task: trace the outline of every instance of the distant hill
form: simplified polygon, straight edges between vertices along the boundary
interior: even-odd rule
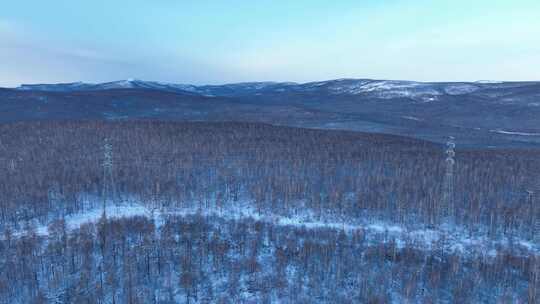
[[[59,120],[102,119],[110,120],[133,119],[150,119],[184,121],[236,121],[259,122],[301,127],[350,130],[404,135],[444,143],[446,136],[456,136],[458,145],[467,146],[502,147],[540,145],[540,82],[494,82],[490,81],[433,83],[427,82],[357,79],[342,79],[308,83],[274,82],[259,82],[218,85],[203,85],[175,84],[131,79],[98,84],[80,83],[23,85],[17,88],[0,90],[0,122],[36,120]]]

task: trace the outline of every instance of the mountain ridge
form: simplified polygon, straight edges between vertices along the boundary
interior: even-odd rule
[[[531,85],[540,85],[540,81],[489,81],[483,80],[471,82],[464,81],[450,82],[427,82],[404,80],[392,80],[360,78],[342,78],[321,81],[305,82],[306,83],[265,81],[257,82],[244,82],[208,85],[199,85],[130,79],[99,83],[88,83],[84,82],[24,84],[11,89],[26,91],[64,91],[62,92],[93,90],[120,89],[151,89],[171,91],[187,91],[200,93],[217,92],[228,90],[236,90],[253,92],[264,91],[270,89],[280,91],[286,89],[297,91],[307,91],[319,88],[325,88],[336,94],[344,93],[351,94],[357,94],[377,91],[401,89],[406,90],[426,90],[426,88],[450,88],[449,94],[457,94],[479,89],[519,87]]]
[[[447,136],[457,137],[461,145],[497,147],[540,145],[540,82],[422,82],[391,80],[345,79],[303,83],[279,82],[250,82],[220,85],[198,85],[176,84],[130,79],[99,84],[74,83],[25,85],[12,89],[0,89],[0,122],[39,120],[115,120],[142,119],[184,121],[225,121],[258,122],[297,127],[347,130],[401,135],[444,143]]]

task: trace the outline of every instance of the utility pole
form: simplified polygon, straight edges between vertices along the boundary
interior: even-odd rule
[[[106,138],[103,145],[104,157],[102,165],[103,169],[103,182],[102,186],[103,208],[103,212],[106,216],[106,208],[107,200],[109,199],[115,202],[116,196],[116,189],[114,179],[113,170],[114,166],[113,155],[113,147],[108,138]]]
[[[454,198],[455,192],[454,177],[455,155],[455,146],[456,148],[455,139],[453,136],[449,136],[448,140],[446,144],[446,148],[445,153],[446,157],[445,161],[446,165],[444,180],[443,189],[443,199],[445,206],[446,213],[445,215],[449,216],[453,215],[454,205]]]

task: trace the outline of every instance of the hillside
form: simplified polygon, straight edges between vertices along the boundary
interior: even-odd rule
[[[540,142],[540,84],[536,82],[519,82],[425,83],[406,81],[386,81],[355,79],[344,79],[301,84],[265,82],[199,86],[130,80],[99,84],[88,84],[82,83],[43,85],[24,85],[16,89],[0,89],[0,121],[5,122],[23,120],[65,120],[96,119],[107,120],[146,119],[176,121],[236,121],[269,123],[277,125],[329,129],[339,129],[400,135],[444,143],[447,136],[454,136],[462,146],[499,148],[539,146]]]
[[[223,301],[229,297],[233,302],[247,300],[270,302],[280,300],[328,303],[352,298],[361,301],[438,301],[493,302],[503,299],[531,299],[538,270],[540,211],[537,198],[526,195],[540,178],[540,150],[528,149],[508,150],[456,149],[455,177],[451,200],[446,197],[444,145],[398,136],[331,130],[306,129],[247,123],[168,122],[146,121],[110,122],[96,121],[12,122],[0,125],[0,186],[1,216],[0,269],[9,275],[0,278],[0,299],[10,299],[12,303],[24,303],[31,299],[60,303],[104,300],[126,302]],[[105,142],[111,145],[112,171],[105,168]]]

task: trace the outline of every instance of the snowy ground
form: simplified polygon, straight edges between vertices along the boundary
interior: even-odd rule
[[[491,130],[491,132],[493,132],[501,134],[513,135],[528,136],[540,136],[540,133],[535,133],[521,132],[517,132],[501,130]]]
[[[347,234],[355,231],[363,233],[366,241],[374,244],[384,242],[394,242],[399,249],[408,246],[427,251],[441,250],[447,253],[490,257],[494,257],[502,250],[510,250],[515,254],[521,255],[540,254],[540,244],[517,238],[506,238],[493,239],[482,233],[471,234],[463,229],[455,226],[442,226],[435,229],[413,229],[391,223],[367,220],[357,224],[349,224],[341,222],[333,222],[313,220],[313,216],[305,215],[300,215],[294,218],[269,214],[259,214],[250,202],[236,203],[222,210],[198,208],[179,208],[162,210],[156,209],[152,210],[132,199],[126,203],[116,205],[109,203],[106,209],[107,218],[116,218],[142,216],[154,219],[158,228],[162,225],[166,216],[183,216],[198,215],[222,218],[226,220],[232,220],[251,219],[281,226],[291,226],[308,229],[329,229],[344,230]],[[82,213],[74,214],[65,217],[66,224],[69,230],[78,229],[83,223],[97,222],[103,213],[102,208],[92,208]],[[36,232],[40,235],[47,235],[47,225],[37,225]],[[20,231],[14,235],[21,235]]]

